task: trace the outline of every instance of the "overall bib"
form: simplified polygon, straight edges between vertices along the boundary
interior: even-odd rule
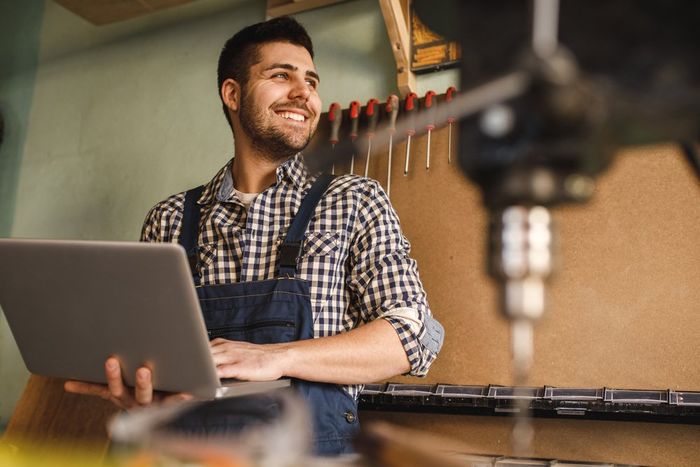
[[[302,241],[316,206],[332,180],[334,176],[324,174],[317,179],[310,189],[293,220],[280,250],[277,278],[268,280],[234,283],[197,287],[198,297],[210,340],[217,338],[261,344],[279,343],[314,338],[309,282],[295,277]],[[359,429],[356,401],[338,385],[297,380],[293,380],[292,385],[306,401],[312,416],[315,453],[319,455],[334,455],[353,452],[351,441]],[[200,209],[196,202],[200,197],[203,187],[187,191],[179,243],[187,250],[196,285],[200,282],[197,267],[197,243],[200,215]],[[195,427],[195,432],[205,433],[225,432],[229,425],[232,429],[241,423],[241,418],[231,413],[217,416],[215,402],[205,416],[190,418],[190,427],[199,423],[205,426]]]

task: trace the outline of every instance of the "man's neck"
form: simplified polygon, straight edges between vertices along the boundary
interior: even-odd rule
[[[231,167],[234,183],[234,187],[239,191],[245,193],[261,193],[276,182],[276,170],[285,160],[273,161],[248,151],[236,151],[236,156]]]

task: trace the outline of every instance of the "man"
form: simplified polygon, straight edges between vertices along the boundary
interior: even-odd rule
[[[320,79],[314,65],[312,43],[303,27],[291,18],[281,17],[245,28],[228,40],[219,58],[218,86],[224,110],[235,140],[235,157],[198,193],[179,193],[156,205],[148,214],[142,233],[142,241],[183,243],[195,252],[194,273],[210,336],[223,335],[210,342],[219,377],[259,381],[293,377],[315,412],[317,451],[326,454],[348,452],[350,435],[356,431],[356,400],[362,384],[386,379],[399,374],[425,375],[442,345],[442,327],[432,318],[414,261],[408,257],[409,246],[386,194],[377,182],[353,175],[333,178],[311,174],[300,155],[316,131],[322,107],[317,91]],[[308,319],[308,335],[258,341],[256,336],[220,333],[214,329],[226,329],[226,320],[236,313],[247,313],[238,301],[225,313],[207,308],[209,302],[221,292],[233,301],[255,296],[302,297],[301,302],[280,305],[274,300],[251,315],[251,319],[275,307],[276,312],[297,314],[301,321]],[[118,361],[111,357],[106,363],[107,386],[75,382],[65,384],[68,391],[101,396],[126,409],[160,400],[185,399],[190,396],[181,394],[162,396],[154,393],[148,368],[137,369],[135,390],[124,387]],[[318,410],[326,410],[330,423],[320,426]],[[301,245],[291,239],[295,230],[303,234]],[[197,246],[182,240],[191,230]],[[309,201],[314,191],[319,193],[316,202]],[[336,434],[318,441],[329,430]],[[298,220],[306,210],[306,221]]]

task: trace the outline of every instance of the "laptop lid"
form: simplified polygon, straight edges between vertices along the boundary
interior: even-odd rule
[[[115,355],[121,362],[126,383],[133,386],[135,369],[144,364],[153,370],[154,387],[159,390],[190,393],[202,397],[214,397],[220,385],[211,356],[205,327],[184,250],[179,245],[126,242],[5,239],[0,239],[0,303],[28,370],[35,374],[93,382],[105,383],[104,362],[109,355]]]

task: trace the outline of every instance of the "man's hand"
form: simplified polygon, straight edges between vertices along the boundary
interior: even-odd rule
[[[126,387],[123,382],[120,365],[116,358],[111,357],[105,362],[106,385],[76,381],[68,381],[64,384],[64,388],[67,392],[100,397],[113,403],[122,409],[127,410],[136,407],[148,405],[154,402],[170,402],[191,400],[194,396],[184,393],[162,395],[154,392],[152,382],[151,370],[145,367],[139,368],[136,372],[135,385],[134,389]]]
[[[275,344],[259,345],[246,342],[226,340],[218,337],[210,342],[212,354],[219,378],[233,378],[252,381],[269,381],[278,379],[284,376],[285,358],[285,344]]]
[[[340,384],[363,384],[387,379],[410,370],[410,364],[402,344],[392,325],[384,319],[378,319],[349,331],[331,336],[274,344],[257,345],[245,342],[216,339],[210,342],[213,357],[219,378],[233,378],[252,381],[265,381],[288,377],[317,382]]]

